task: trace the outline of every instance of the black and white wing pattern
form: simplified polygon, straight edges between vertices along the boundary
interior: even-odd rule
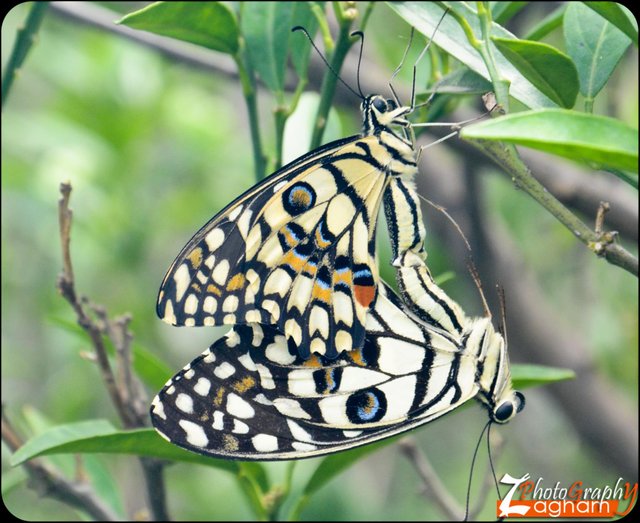
[[[365,316],[375,302],[379,278],[375,255],[375,229],[381,201],[392,202],[407,197],[416,170],[415,153],[412,144],[393,128],[409,125],[404,117],[411,110],[379,96],[370,96],[363,101],[363,134],[331,143],[313,151],[284,167],[243,194],[208,222],[184,247],[168,270],[158,293],[157,314],[171,325],[190,326],[259,323],[275,326],[304,358],[314,353],[334,359],[340,352],[361,349],[365,339]],[[411,224],[391,222],[390,232],[399,236],[392,241],[403,252],[410,249],[423,257],[422,242],[424,234],[422,222],[414,217]],[[412,200],[405,207],[416,206]]]
[[[154,427],[167,440],[191,451],[229,459],[256,460],[279,460],[311,457],[353,448],[404,432],[441,416],[476,396],[486,405],[493,420],[504,423],[522,407],[521,396],[512,391],[504,345],[487,320],[478,320],[461,338],[412,318],[394,292],[381,284],[379,297],[367,318],[365,340],[362,347],[331,359],[316,355],[306,360],[290,347],[285,338],[273,327],[256,324],[238,325],[169,381],[152,402],[151,415]]]

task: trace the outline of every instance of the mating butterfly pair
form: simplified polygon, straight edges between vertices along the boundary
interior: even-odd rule
[[[524,397],[512,388],[505,343],[487,318],[471,319],[434,283],[424,262],[424,227],[412,180],[417,170],[414,146],[403,134],[410,109],[377,95],[363,99],[364,134],[330,143],[292,162],[242,195],[196,233],[177,258],[164,279],[158,299],[158,315],[173,325],[235,325],[231,331],[169,381],[151,404],[152,423],[167,440],[190,450],[219,457],[243,459],[290,459],[314,456],[351,448],[397,434],[433,420],[475,396],[487,406],[491,420],[504,423],[524,407]],[[375,252],[376,218],[383,199],[401,297],[379,280]]]

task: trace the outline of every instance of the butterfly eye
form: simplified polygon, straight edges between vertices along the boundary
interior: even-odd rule
[[[506,422],[512,415],[514,411],[514,407],[512,401],[504,401],[494,412],[494,417],[497,422]]]
[[[373,100],[372,104],[377,111],[381,113],[385,113],[388,109],[387,104],[384,99],[378,97]]]
[[[386,101],[387,105],[387,109],[388,111],[392,111],[398,108],[398,104],[392,99],[387,99]]]

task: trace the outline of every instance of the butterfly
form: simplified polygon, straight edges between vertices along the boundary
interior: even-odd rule
[[[435,284],[425,264],[416,253],[405,251],[397,260],[402,299],[384,283],[380,283],[378,299],[367,316],[364,344],[358,349],[343,353],[333,360],[318,354],[304,360],[290,345],[276,327],[254,323],[237,326],[169,380],[152,402],[151,416],[154,427],[167,440],[188,450],[220,458],[250,460],[281,460],[311,457],[353,448],[401,433],[434,420],[475,397],[485,406],[492,421],[505,424],[524,408],[524,396],[513,389],[504,337],[495,331],[489,318],[471,318]]]
[[[334,360],[341,352],[361,349],[365,341],[366,315],[376,301],[379,277],[376,259],[376,221],[383,199],[395,254],[410,251],[424,259],[424,226],[419,216],[419,206],[413,185],[413,177],[417,171],[415,150],[405,131],[409,124],[406,117],[413,109],[379,95],[371,95],[362,100],[363,127],[362,134],[329,143],[295,160],[254,186],[228,205],[197,232],[178,255],[165,276],[158,295],[157,312],[160,318],[173,325],[188,326],[259,323],[274,326],[304,359],[314,353]],[[402,214],[396,208],[406,209]]]

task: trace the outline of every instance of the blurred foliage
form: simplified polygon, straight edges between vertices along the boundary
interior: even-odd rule
[[[2,111],[2,396],[8,412],[25,435],[37,434],[52,426],[96,418],[115,419],[93,364],[81,354],[90,349],[86,339],[64,326],[76,321],[54,284],[61,266],[57,218],[58,185],[71,181],[73,217],[72,248],[78,290],[107,307],[111,314],[132,313],[136,344],[160,358],[171,369],[180,369],[226,329],[173,329],[155,318],[156,289],[173,257],[194,230],[255,181],[249,127],[239,82],[221,74],[206,73],[162,58],[153,51],[116,36],[49,14]],[[602,370],[632,403],[637,400],[638,286],[635,278],[595,258],[525,194],[515,192],[505,177],[486,176],[487,211],[506,225],[525,258],[538,275],[551,307],[562,312],[562,322],[581,330]],[[386,446],[313,493],[301,514],[302,519],[439,519],[439,511],[421,497],[415,473],[393,446]],[[619,477],[590,454],[543,390],[527,395],[527,414],[499,431],[508,441],[499,469],[515,474],[526,471],[559,481],[581,480],[596,486]],[[166,470],[170,512],[180,519],[251,519],[254,513],[231,475],[223,471],[182,463]],[[459,502],[464,499],[472,449],[487,415],[475,406],[453,413],[413,434]],[[92,454],[81,459],[101,495],[119,514],[143,506],[140,473],[127,457],[114,459]],[[12,513],[26,520],[80,520],[84,516],[52,500],[40,500],[27,486],[19,469],[11,469],[3,446],[3,501]],[[595,100],[594,113],[613,116],[637,128],[637,56],[626,53],[611,79]],[[405,50],[407,25],[382,4],[372,11],[364,54],[391,74]],[[24,20],[30,4],[21,4],[8,13],[2,28],[2,63],[3,71],[19,25]],[[283,513],[287,514],[315,473],[318,459],[298,462]],[[333,115],[325,140],[356,133],[360,124],[356,103],[351,111]],[[534,28],[550,10],[532,3],[510,20],[517,35]],[[429,237],[429,263],[435,275],[451,270],[449,254]],[[271,128],[270,95],[260,93],[265,148],[279,140]],[[289,471],[287,463],[267,463],[271,484],[286,484]],[[463,304],[472,293],[456,279],[443,284]],[[72,477],[74,461],[70,455],[45,458]],[[562,36],[555,21],[544,40],[562,48]],[[139,3],[103,3],[121,14],[139,8]],[[422,85],[432,73],[426,64],[417,78]],[[483,514],[492,518],[494,509],[490,495]],[[394,275],[383,261],[382,274],[390,282]],[[477,471],[486,470],[486,456],[481,456]],[[406,67],[397,81],[411,81]],[[390,257],[383,238],[381,260]]]

